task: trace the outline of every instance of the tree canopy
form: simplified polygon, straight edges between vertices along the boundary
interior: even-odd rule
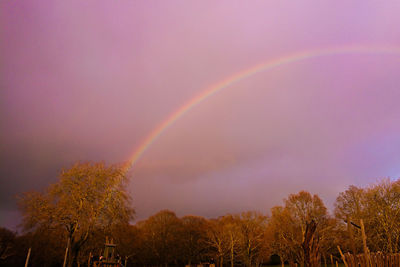
[[[20,206],[24,216],[23,225],[28,232],[21,236],[5,229],[0,234],[0,266],[21,266],[28,250],[32,248],[31,262],[35,266],[60,266],[64,258],[66,244],[69,239],[68,266],[85,265],[89,254],[98,256],[106,235],[112,237],[118,246],[117,251],[123,258],[126,266],[179,266],[215,262],[217,267],[232,266],[259,266],[268,262],[271,256],[279,256],[281,263],[288,262],[290,266],[327,263],[331,260],[340,261],[339,246],[344,253],[351,252],[355,254],[362,252],[363,248],[362,235],[358,225],[363,220],[368,250],[386,253],[400,253],[399,229],[400,225],[400,180],[394,181],[387,179],[363,188],[352,186],[337,196],[334,216],[330,215],[321,198],[306,191],[291,194],[283,201],[283,205],[273,207],[269,215],[253,211],[246,211],[235,214],[229,214],[213,219],[190,215],[179,218],[173,211],[163,210],[136,224],[130,224],[134,211],[131,205],[131,200],[125,189],[127,178],[122,165],[107,166],[102,163],[77,163],[71,167],[60,172],[59,182],[49,186],[44,192],[29,192],[20,197]],[[308,231],[312,225],[314,231]],[[44,246],[46,253],[42,253]]]
[[[78,162],[68,169],[62,170],[58,182],[49,186],[44,192],[30,192],[26,193],[20,197],[19,205],[23,215],[23,225],[26,231],[41,227],[55,228],[60,227],[64,229],[69,241],[70,247],[68,255],[68,265],[72,266],[76,260],[79,251],[88,238],[90,233],[96,229],[106,228],[116,224],[127,223],[133,218],[134,211],[131,205],[131,200],[125,189],[127,181],[125,169],[123,165],[113,165],[107,166],[103,163],[82,163]]]

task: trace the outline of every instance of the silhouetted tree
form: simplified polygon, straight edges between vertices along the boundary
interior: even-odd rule
[[[4,263],[7,259],[8,258],[14,254],[15,254],[15,244],[16,234],[13,232],[5,228],[1,227],[0,228],[0,264]]]

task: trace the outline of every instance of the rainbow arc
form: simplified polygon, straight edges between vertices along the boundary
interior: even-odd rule
[[[243,70],[228,77],[204,89],[197,95],[184,104],[171,114],[149,133],[129,158],[126,171],[133,167],[145,152],[162,134],[166,130],[173,124],[193,108],[212,96],[236,83],[259,73],[267,71],[275,68],[281,66],[318,57],[335,55],[352,54],[377,54],[400,55],[400,48],[392,46],[364,45],[348,45],[346,46],[339,46],[320,49],[306,50],[268,60],[266,62],[258,64],[250,68]]]

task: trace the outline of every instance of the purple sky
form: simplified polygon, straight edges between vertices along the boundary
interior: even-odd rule
[[[298,51],[350,44],[400,46],[400,3],[396,1],[321,2],[293,1],[66,1],[0,1],[0,226],[15,227],[19,220],[14,195],[29,190],[40,190],[56,180],[61,167],[68,166],[76,160],[103,160],[113,163],[127,160],[149,133],[173,112],[207,87],[235,73],[271,59]],[[400,177],[400,56],[377,54],[366,55],[354,54],[319,57],[291,64],[252,76],[229,87],[194,108],[169,128],[147,151],[132,171],[130,189],[139,220],[167,207],[179,215],[194,214],[210,217],[246,210],[257,210],[266,212],[289,194],[303,189],[319,194],[330,208],[338,194],[351,184],[364,186],[383,177]]]

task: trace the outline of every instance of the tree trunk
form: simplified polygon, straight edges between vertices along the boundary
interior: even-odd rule
[[[366,237],[364,224],[362,219],[360,219],[361,231],[362,231],[363,247],[365,260],[366,264],[368,267],[370,266],[369,255],[368,249],[366,241]]]
[[[70,248],[68,254],[68,260],[67,265],[68,267],[72,267],[77,266],[77,261],[78,255],[80,248],[80,246],[75,243],[72,243],[71,241]]]
[[[233,244],[231,244],[231,267],[234,267],[234,251]]]
[[[348,215],[347,218],[347,228],[351,244],[351,248],[353,253],[353,255],[357,255],[357,253],[355,243],[352,225],[351,224],[351,219]]]
[[[310,267],[316,265],[316,261],[318,246],[315,242],[314,238],[314,234],[316,230],[317,224],[313,220],[309,223],[307,223],[306,228],[305,234],[304,234],[302,246],[304,255],[304,266],[306,267]]]
[[[70,242],[70,238],[69,236],[67,243],[67,245],[64,258],[63,267],[66,267],[67,259],[67,257],[69,253]]]

